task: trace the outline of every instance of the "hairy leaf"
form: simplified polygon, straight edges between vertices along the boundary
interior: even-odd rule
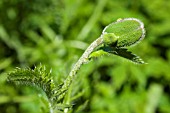
[[[39,68],[36,68],[33,70],[29,68],[22,69],[18,68],[13,72],[9,73],[8,79],[8,83],[9,82],[19,85],[20,84],[28,85],[38,88],[42,89],[45,93],[47,96],[49,100],[51,97],[55,92],[55,85],[52,78],[51,79],[51,75],[48,71],[47,73],[45,67],[40,66]]]

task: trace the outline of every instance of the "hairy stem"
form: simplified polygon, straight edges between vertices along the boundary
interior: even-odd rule
[[[74,77],[78,70],[80,69],[81,65],[88,62],[89,55],[94,51],[94,49],[103,43],[103,41],[102,37],[97,38],[92,44],[91,42],[91,44],[85,51],[78,61],[74,66],[70,72],[69,75],[71,78]],[[67,82],[67,79],[66,80]]]
[[[69,75],[65,81],[61,89],[62,90],[60,90],[57,92],[61,94],[58,98],[57,100],[60,101],[64,96],[66,91],[69,87],[72,82],[73,79],[77,72],[80,68],[82,65],[83,64],[87,63],[89,61],[88,58],[90,54],[94,51],[94,49],[103,43],[103,39],[101,35],[99,38],[98,38],[93,42],[91,44],[85,51],[81,57],[79,59],[70,72]]]

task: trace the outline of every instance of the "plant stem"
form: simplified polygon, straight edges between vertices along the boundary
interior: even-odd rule
[[[78,61],[74,66],[70,72],[69,75],[71,78],[75,76],[78,70],[80,69],[81,65],[87,63],[89,61],[88,58],[90,54],[94,51],[94,49],[103,43],[103,41],[102,37],[97,38],[92,44],[91,42],[91,44],[85,51]]]
[[[71,84],[73,79],[74,79],[74,77],[82,65],[88,62],[89,60],[88,58],[90,54],[94,51],[94,49],[103,43],[103,40],[102,35],[93,42],[91,44],[85,51],[81,57],[79,59],[70,72],[69,75],[64,82],[63,86],[62,87],[62,88],[57,92],[62,93],[58,98],[57,100],[60,101],[60,99],[62,99],[64,97],[65,93],[68,89]]]

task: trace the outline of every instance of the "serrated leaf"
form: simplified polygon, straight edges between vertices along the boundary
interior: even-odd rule
[[[50,73],[46,72],[46,71],[45,67],[40,66],[40,67],[33,69],[33,70],[29,68],[22,69],[18,68],[13,72],[9,73],[8,75],[9,75],[7,79],[9,81],[7,82],[13,83],[17,85],[27,85],[32,86],[36,88],[42,89],[45,93],[47,96],[49,100],[55,92],[55,89],[56,87],[51,77]]]
[[[104,51],[109,53],[114,54],[127,59],[135,63],[140,64],[144,64],[145,62],[138,56],[129,51],[125,48],[117,48],[108,46],[104,46],[104,47],[99,48]]]

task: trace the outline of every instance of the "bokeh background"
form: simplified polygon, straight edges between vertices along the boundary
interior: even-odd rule
[[[17,67],[29,67],[33,68],[41,63],[46,66],[48,70],[52,69],[52,74],[56,84],[60,84],[67,76],[71,68],[91,42],[100,36],[102,31],[105,26],[115,21],[119,18],[123,18],[132,17],[137,18],[144,22],[146,30],[146,37],[141,43],[133,47],[129,48],[134,53],[140,56],[148,64],[142,65],[137,65],[117,56],[106,56],[98,59],[83,66],[82,67],[74,80],[68,98],[69,104],[73,106],[69,112],[82,113],[170,113],[170,12],[170,0],[1,0],[0,3],[0,113],[44,113],[48,111],[40,98],[41,92],[29,87],[21,86],[17,87],[6,84],[7,73],[11,72]]]

